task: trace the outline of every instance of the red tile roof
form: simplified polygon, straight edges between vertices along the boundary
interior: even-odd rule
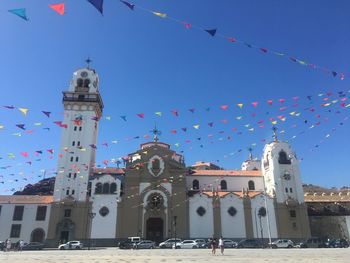
[[[204,194],[210,197],[214,197],[212,196],[216,195],[220,197],[223,197],[229,194],[234,194],[242,198],[243,197],[243,193],[241,192],[223,192],[225,191],[213,192],[208,191],[206,192],[201,192]],[[257,191],[251,191],[249,192],[248,193],[248,197],[252,198],[262,193],[263,192]],[[200,193],[199,191],[198,193]]]
[[[120,168],[94,168],[93,171],[94,174],[101,174],[99,173],[108,174],[125,174],[125,170]]]
[[[249,170],[250,171],[244,170],[192,170],[192,173],[189,174],[192,176],[251,176],[258,177],[262,176],[261,171]]]
[[[4,195],[0,195],[0,203],[3,204],[49,204],[53,202],[53,196],[46,196],[26,195]]]

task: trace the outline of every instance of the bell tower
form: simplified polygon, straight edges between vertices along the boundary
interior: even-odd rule
[[[266,194],[275,198],[275,206],[278,235],[281,238],[306,238],[310,236],[310,231],[307,210],[304,200],[304,196],[299,167],[299,162],[295,154],[290,145],[286,142],[279,141],[277,137],[277,128],[273,127],[274,134],[273,141],[266,145],[263,152],[262,165],[262,171]]]
[[[99,77],[95,70],[90,68],[89,64],[91,60],[87,59],[87,67],[77,70],[73,75],[68,91],[63,92],[64,117],[61,125],[62,129],[62,134],[60,148],[62,154],[58,162],[58,173],[56,177],[54,196],[55,202],[68,198],[77,201],[87,201],[87,196],[88,182],[90,172],[95,162],[95,157],[98,129],[98,123],[102,114],[103,104],[99,91]]]

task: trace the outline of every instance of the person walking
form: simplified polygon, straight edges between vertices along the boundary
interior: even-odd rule
[[[215,255],[216,253],[216,247],[217,243],[216,245],[216,239],[213,237],[211,240],[212,255]]]
[[[11,247],[12,243],[10,239],[7,239],[6,246],[6,251],[10,251],[11,249]]]
[[[222,236],[221,236],[219,240],[219,247],[221,251],[222,256],[224,253],[224,244]]]
[[[19,245],[19,251],[22,251],[24,246],[24,241],[22,240],[20,240]]]

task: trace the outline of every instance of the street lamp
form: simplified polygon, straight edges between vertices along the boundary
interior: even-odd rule
[[[88,250],[90,250],[91,244],[91,238],[92,222],[93,219],[96,215],[96,213],[90,212],[89,211],[88,215],[90,219],[89,224],[90,222],[90,228],[89,226],[90,232],[88,244]]]
[[[177,239],[176,234],[176,227],[177,221],[176,223],[177,217],[178,216],[174,216],[173,219],[174,231],[175,245],[175,249],[177,249],[176,244],[176,237]]]

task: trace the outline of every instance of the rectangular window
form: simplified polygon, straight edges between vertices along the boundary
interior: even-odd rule
[[[294,210],[290,210],[290,217],[295,218],[296,216],[296,211]]]
[[[16,221],[21,221],[23,218],[24,206],[15,206],[13,217],[13,220]]]
[[[13,224],[11,227],[10,239],[11,238],[18,238],[20,237],[21,225],[19,224]]]
[[[76,157],[75,161],[78,162],[79,158],[80,157]]]
[[[74,131],[77,131],[77,126],[74,126]]]
[[[75,146],[75,141],[73,141],[72,144],[72,146]]]
[[[71,209],[65,209],[64,212],[64,217],[70,217],[71,215]]]
[[[87,194],[90,198],[91,194],[92,182],[88,182]]]
[[[288,192],[288,188],[286,186],[285,191],[287,194]]]
[[[66,195],[69,195],[69,190],[66,190]]]
[[[71,178],[71,173],[69,173],[68,176],[68,178]]]
[[[1,217],[1,212],[2,206],[0,204],[0,215]]]
[[[80,125],[79,130],[80,131],[82,131],[82,127]]]
[[[293,229],[296,229],[297,227],[296,222],[293,222],[292,225]]]
[[[37,207],[36,220],[39,221],[45,221],[47,209],[47,206],[39,206]]]
[[[71,157],[70,160],[72,163],[74,159],[74,157]]]
[[[290,193],[293,193],[292,188],[290,188]]]
[[[72,195],[76,194],[75,193],[75,190],[72,190]]]
[[[80,141],[78,141],[77,144],[78,148],[80,145]]]
[[[74,173],[74,179],[76,179],[77,175],[77,173]]]

